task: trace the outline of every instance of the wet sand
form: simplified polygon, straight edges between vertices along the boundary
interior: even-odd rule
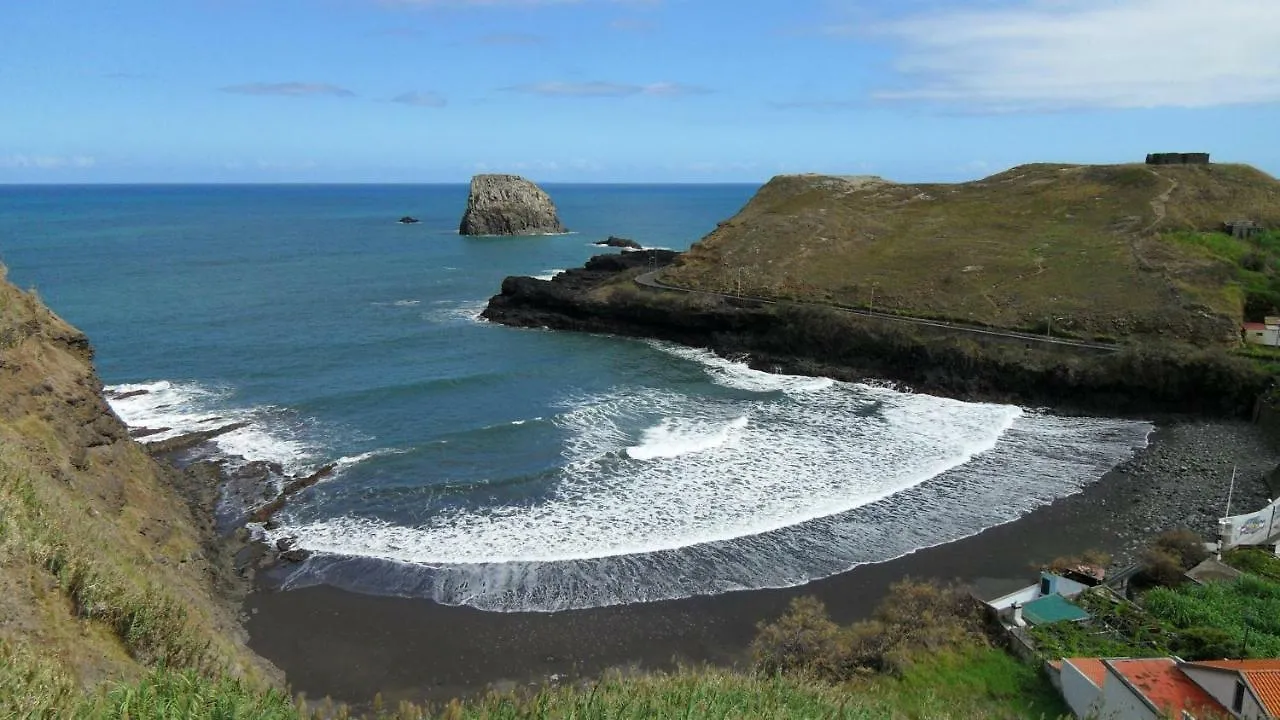
[[[294,691],[362,705],[380,691],[385,701],[438,701],[500,689],[597,676],[609,670],[662,670],[681,664],[744,664],[757,622],[778,616],[794,596],[815,595],[825,602],[836,621],[847,622],[868,616],[891,583],[905,577],[955,580],[971,585],[980,596],[991,597],[1032,583],[1039,563],[1096,547],[1127,561],[1148,536],[1172,527],[1210,528],[1225,501],[1232,464],[1239,466],[1234,508],[1242,512],[1266,502],[1265,476],[1280,459],[1259,427],[1242,423],[1193,421],[1166,425],[1154,434],[1148,449],[1081,492],[975,536],[851,571],[797,588],[748,591],[654,603],[554,613],[492,613],[420,600],[362,595],[323,586],[281,593],[260,587],[244,604],[252,648],[284,670]]]

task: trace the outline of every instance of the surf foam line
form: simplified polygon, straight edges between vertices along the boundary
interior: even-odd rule
[[[699,364],[714,382],[733,390],[728,396],[690,396],[667,390],[628,388],[592,398],[576,398],[556,421],[567,434],[560,477],[544,499],[522,504],[438,508],[412,528],[368,517],[286,518],[281,530],[317,554],[284,583],[287,588],[324,583],[364,592],[423,597],[496,611],[551,611],[666,599],[757,588],[792,586],[981,532],[1085,487],[1146,443],[1150,423],[1055,417],[998,405],[967,403],[859,385],[761,373],[738,363],[680,348],[670,353]]]
[[[313,421],[276,406],[242,407],[232,401],[233,392],[228,388],[215,388],[192,382],[159,381],[155,382],[107,386],[107,400],[114,411],[129,428],[169,429],[146,436],[145,441],[158,441],[234,423],[248,423],[245,427],[217,437],[211,440],[219,455],[231,465],[260,461],[278,463],[287,475],[308,474],[325,461],[322,439],[326,432]],[[366,460],[401,451],[389,449],[378,449],[333,460],[339,470],[344,470]],[[130,393],[140,393],[127,397],[115,397]]]

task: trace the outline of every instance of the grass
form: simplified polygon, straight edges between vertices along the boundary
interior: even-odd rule
[[[1168,654],[1170,631],[1166,625],[1152,619],[1139,607],[1129,602],[1114,602],[1109,598],[1093,593],[1088,593],[1075,600],[1090,613],[1091,619],[1085,623],[1062,623],[1034,626],[1028,630],[1043,657],[1050,659],[1069,657],[1160,657]]]
[[[1149,591],[1143,598],[1144,607],[1151,616],[1166,623],[1177,632],[1196,628],[1211,628],[1226,634],[1230,647],[1239,649],[1238,657],[1269,658],[1280,657],[1280,582],[1247,574],[1236,582],[1201,585],[1186,585],[1176,589],[1158,588]]]
[[[1063,717],[1066,709],[1046,679],[1038,671],[993,648],[973,646],[920,655],[901,676],[870,675],[835,684],[797,675],[745,673],[711,669],[628,677],[613,675],[593,683],[545,688],[526,694],[493,694],[479,699],[430,708],[404,703],[397,707],[372,709],[361,717],[391,720],[421,720],[427,718],[482,720],[561,718],[605,718],[645,720],[652,718],[847,718],[851,720],[1004,718],[1010,720]],[[328,703],[312,704],[226,678],[214,679],[194,672],[157,669],[136,682],[111,684],[86,695],[37,655],[0,644],[5,671],[0,673],[0,717],[13,718],[211,719],[295,720],[349,717],[348,709]]]
[[[1270,231],[1249,239],[1233,237],[1222,232],[1184,231],[1164,233],[1166,239],[1191,249],[1229,269],[1229,274],[1219,288],[1206,287],[1194,289],[1202,295],[1215,292],[1228,294],[1235,298],[1240,298],[1244,320],[1261,321],[1266,316],[1280,313],[1280,232]]]
[[[951,185],[855,184],[827,176],[780,176],[765,185],[740,213],[694,246],[677,267],[664,272],[664,281],[695,289],[732,293],[741,282],[743,295],[826,303],[1035,332],[1052,322],[1056,332],[1083,338],[1163,337],[1204,344],[1236,341],[1246,296],[1234,276],[1244,253],[1208,234],[1226,218],[1244,216],[1280,227],[1280,182],[1248,166],[1182,167],[1029,165],[974,182]],[[1184,242],[1179,233],[1204,234],[1194,242]],[[1274,234],[1259,242],[1273,244]]]
[[[1223,562],[1238,570],[1280,583],[1280,559],[1269,551],[1253,548],[1235,548],[1223,554]]]

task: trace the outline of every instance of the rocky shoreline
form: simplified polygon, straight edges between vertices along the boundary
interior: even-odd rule
[[[238,604],[249,591],[258,572],[306,560],[311,553],[296,546],[296,539],[285,537],[272,544],[254,525],[270,530],[276,525],[274,517],[293,496],[332,475],[336,464],[327,464],[306,475],[290,475],[280,463],[222,455],[212,443],[216,438],[247,426],[247,422],[233,422],[206,430],[192,431],[162,440],[142,443],[148,454],[172,470],[173,483],[203,527],[206,552],[219,559],[219,586]],[[166,428],[129,427],[129,435],[138,440],[170,430]],[[125,399],[148,393],[146,389],[116,394],[104,392],[108,399]]]
[[[659,339],[711,350],[725,357],[744,358],[754,369],[859,382],[891,383],[915,392],[960,399],[1050,408],[1061,414],[1090,414],[1133,418],[1172,415],[1229,418],[1251,417],[1272,380],[1258,365],[1220,349],[1158,343],[1101,347],[904,317],[871,316],[821,304],[764,301],[724,294],[673,291],[653,282],[654,272],[679,261],[680,253],[652,250],[592,257],[582,268],[562,272],[550,281],[529,277],[507,277],[482,314],[485,319],[514,327],[545,328]]]

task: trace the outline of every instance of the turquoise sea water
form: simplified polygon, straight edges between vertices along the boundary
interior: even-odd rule
[[[35,289],[56,311],[91,335],[103,380],[117,389],[148,391],[113,404],[129,424],[177,433],[208,426],[211,418],[247,420],[252,425],[216,441],[225,456],[275,460],[296,473],[336,460],[340,471],[291,504],[274,535],[293,535],[316,554],[288,581],[291,587],[322,581],[369,592],[422,596],[494,610],[550,610],[796,584],[980,531],[1083,487],[1146,442],[1148,423],[1061,418],[1008,406],[964,403],[827,380],[768,375],[694,349],[609,337],[506,328],[478,321],[476,315],[508,274],[547,276],[602,251],[590,243],[616,233],[650,246],[683,249],[739,209],[756,189],[750,186],[547,186],[573,235],[521,238],[462,238],[455,233],[467,190],[460,186],[226,186],[0,187],[0,255],[14,283]],[[423,220],[416,226],[395,223],[405,213]]]

